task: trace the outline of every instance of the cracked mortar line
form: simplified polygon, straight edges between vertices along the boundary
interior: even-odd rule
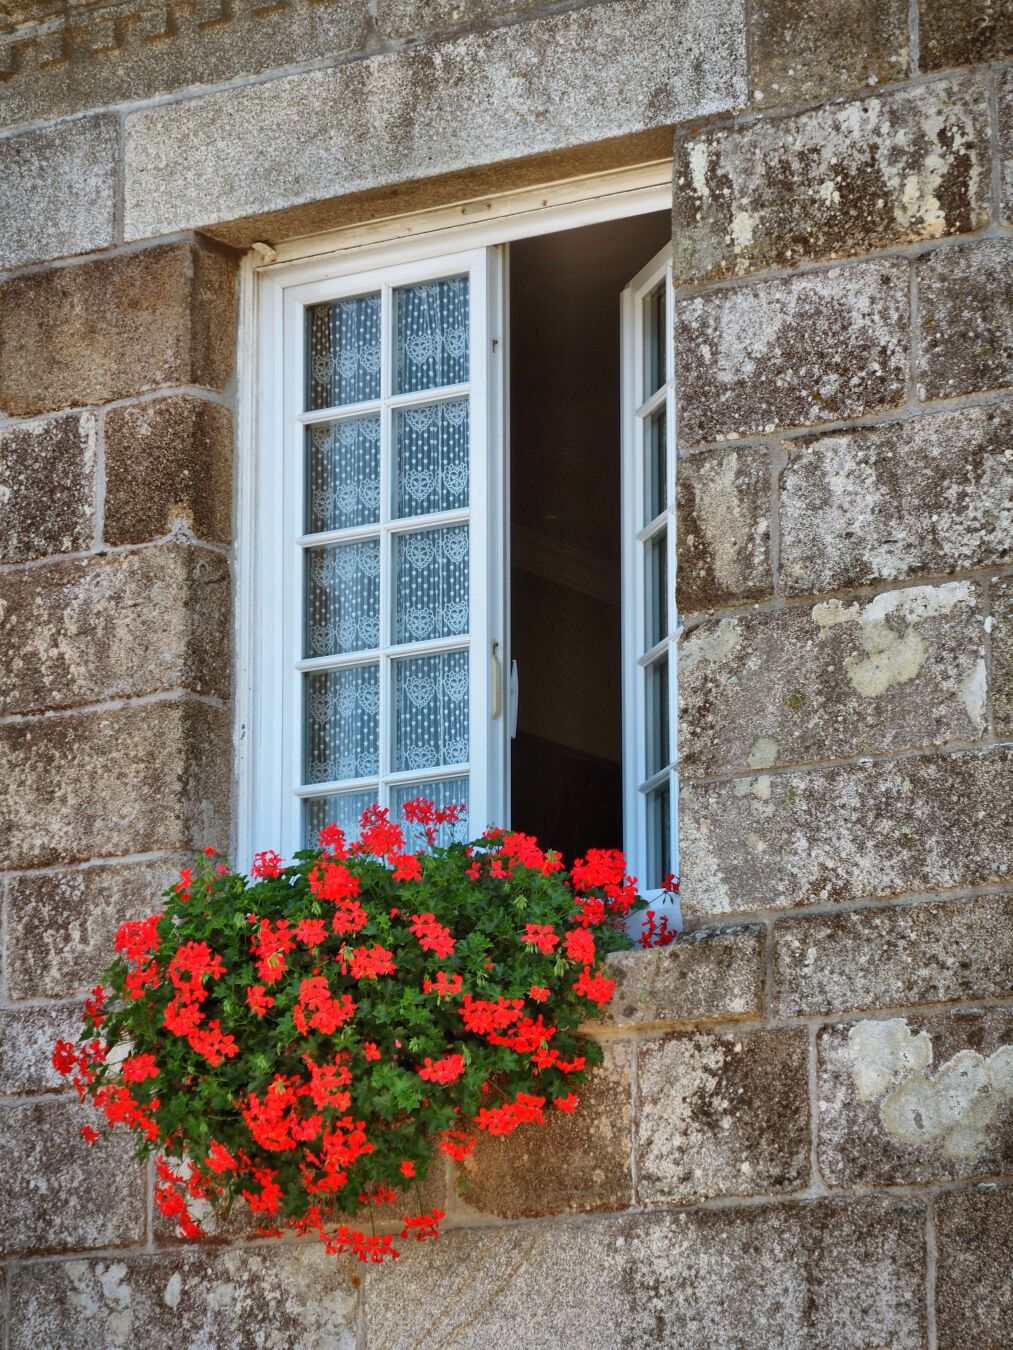
[[[176,860],[187,853],[187,849],[163,850],[121,854],[101,855],[86,859],[63,862],[36,867],[0,867],[0,879],[11,879],[28,876],[62,875],[66,873],[74,873],[92,869],[128,864],[167,860]]]
[[[181,526],[157,538],[119,545],[102,545],[91,550],[46,555],[42,557],[15,562],[0,564],[0,576],[54,566],[60,564],[127,555],[172,544],[183,544],[204,550],[232,560],[233,551],[230,547],[200,538]]]
[[[122,245],[125,241],[126,150],[126,115],[120,112],[115,115],[116,139],[115,175],[113,194],[113,245]]]
[[[819,1132],[820,1116],[818,1092],[818,1056],[817,1043],[818,1025],[812,1023],[808,1024],[807,1044],[807,1091],[810,1116],[810,1192],[815,1195],[826,1195],[830,1193],[821,1174],[819,1164]]]
[[[935,1218],[935,1208],[936,1192],[931,1192],[926,1199],[926,1269],[925,1282],[926,1306],[927,1350],[937,1350],[936,1300],[937,1266],[938,1257]]]
[[[763,1020],[773,1023],[775,1016],[774,975],[774,919],[766,919],[764,926],[764,960],[763,983],[761,999]]]
[[[770,515],[768,533],[768,554],[775,605],[784,600],[784,589],[781,571],[780,494],[781,477],[788,464],[788,456],[783,444],[769,446],[770,499]]]
[[[9,903],[10,881],[9,875],[5,874],[0,879],[0,1006],[7,1006],[9,1001],[8,991],[9,985],[8,962]]]
[[[0,268],[0,285],[24,277],[103,260],[108,258],[136,253],[153,247],[180,242],[207,243],[207,239],[194,229],[185,229],[146,239],[119,243],[77,254],[37,261],[6,269]],[[221,241],[211,241],[221,246]],[[4,137],[0,131],[0,141]]]
[[[229,702],[211,695],[200,694],[183,687],[177,687],[148,694],[96,701],[91,703],[35,712],[10,714],[0,717],[0,726],[15,726],[35,724],[69,716],[81,716],[96,713],[109,713],[135,707],[170,703],[193,702],[228,712],[231,706]]]
[[[919,74],[920,52],[919,0],[909,0],[908,11],[909,68],[911,80],[917,79]]]
[[[186,395],[217,405],[234,412],[236,400],[228,394],[204,386],[189,384],[171,384],[99,403],[78,405],[52,410],[46,410],[23,416],[10,417],[0,412],[0,433],[23,426],[66,417],[79,417],[89,414],[99,416],[120,408],[128,408],[150,403],[171,397]]]
[[[731,437],[722,441],[711,441],[688,447],[681,445],[678,449],[678,459],[687,459],[736,450],[777,446],[781,443],[813,439],[860,430],[899,426],[931,416],[979,408],[988,409],[1006,407],[1013,392],[1013,384],[971,394],[920,401],[913,410],[907,402],[846,419],[806,424],[791,424],[770,432],[757,432]],[[1013,238],[1013,228],[1004,237]]]
[[[823,591],[771,596],[764,599],[719,605],[681,615],[684,631],[681,636],[683,641],[706,623],[716,618],[724,619],[747,618],[758,614],[777,613],[795,609],[807,609],[833,598],[846,601],[873,600],[881,594],[960,581],[982,583],[988,579],[997,580],[1013,573],[1013,562],[984,562],[950,571],[921,571],[903,577],[878,579],[861,585],[854,584]]]
[[[631,1207],[636,1206],[639,1200],[639,1135],[640,1113],[639,1072],[640,1035],[635,1034],[629,1039],[630,1061],[630,1159]]]
[[[93,535],[92,553],[102,552],[105,524],[106,486],[106,452],[105,435],[106,413],[104,408],[97,415],[96,454],[95,465]]]

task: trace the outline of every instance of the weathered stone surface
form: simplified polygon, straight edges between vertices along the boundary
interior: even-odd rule
[[[701,1031],[680,1033],[641,1046],[638,1053],[638,1085],[637,1156],[639,1200],[652,1203],[747,1195],[792,1193],[810,1184],[810,1131],[807,1077],[807,1032],[803,1028],[722,1034]]]
[[[61,562],[12,574],[5,581],[5,607],[0,614],[0,713],[26,712],[91,703],[102,699],[180,689],[227,698],[230,690],[231,646],[231,582],[227,560],[217,553],[180,544],[169,545],[83,560]]]
[[[965,580],[884,592],[869,600],[829,600],[816,605],[706,620],[682,639],[679,664],[680,760],[684,776],[704,776],[839,758],[863,753],[923,747],[980,739],[987,733],[985,635],[980,588]]]
[[[1013,54],[1013,13],[1007,0],[919,0],[919,26],[920,68],[926,70],[989,62]]]
[[[177,860],[158,860],[59,872],[35,872],[11,878],[7,899],[8,987],[12,999],[65,996],[91,989],[112,959],[115,933],[123,922],[161,912],[160,896],[178,869]]]
[[[899,1018],[823,1028],[818,1035],[819,1168],[829,1186],[903,1184],[1008,1173],[1013,1155],[1013,1015],[999,1009],[984,1013],[958,1011],[936,1018]]]
[[[232,766],[230,718],[227,711],[184,699],[125,707],[114,711],[34,719],[0,726],[0,757],[6,769],[0,780],[0,817],[8,823],[0,847],[0,868],[13,869],[139,852],[227,846]]]
[[[110,246],[114,239],[116,127],[114,118],[106,116],[72,122],[0,140],[0,179],[6,186],[0,201],[0,268],[9,269],[42,259],[58,258]]]
[[[545,0],[378,0],[376,11],[378,30],[383,37],[397,39],[423,36],[445,29],[475,25],[487,20],[523,14],[544,6]]]
[[[679,303],[676,314],[676,359],[681,444],[686,447],[856,416],[903,403],[907,384],[908,264],[893,260],[839,268],[715,292]]]
[[[756,0],[750,14],[751,64],[754,101],[764,107],[829,96],[855,88],[904,79],[907,73],[909,57],[907,0],[840,0],[831,8],[819,0]]]
[[[864,909],[834,916],[814,916],[782,921],[774,926],[774,994],[776,1007],[781,1016],[812,1016],[856,1010],[1013,996],[1013,897],[1006,895],[940,903]]]
[[[985,1350],[999,1350],[1013,1343],[1013,1282],[1009,1277],[1010,1252],[1013,1248],[1013,1187],[988,1185],[939,1195],[935,1210],[937,1257],[936,1292],[937,1344],[940,1350],[962,1350],[970,1345]]]
[[[20,562],[53,554],[81,551],[91,546],[94,528],[95,474],[97,447],[97,421],[93,414],[48,419],[0,429],[0,563]]]
[[[609,958],[609,973],[618,986],[612,1000],[606,1007],[606,1025],[639,1025],[652,1023],[732,1019],[761,1016],[763,1008],[764,950],[764,930],[758,926],[700,928],[684,934],[667,947],[616,953]]]
[[[123,1134],[90,1147],[80,1139],[80,1127],[94,1122],[94,1113],[65,1097],[48,1102],[0,1105],[0,1153],[5,1158],[0,1174],[0,1254],[7,1255],[125,1245],[143,1239],[144,1228],[143,1168],[132,1160],[134,1141]]]
[[[677,476],[679,563],[677,574],[679,612],[684,614],[771,595],[773,588],[769,551],[771,500],[770,461],[766,451],[742,448],[681,461]]]
[[[644,131],[689,117],[741,105],[745,100],[745,35],[741,0],[716,8],[706,0],[615,0],[609,3],[307,73],[135,112],[127,116],[125,226],[128,240],[275,211],[298,204]]]
[[[109,0],[99,4],[50,6],[51,11],[83,9],[54,24],[39,23],[48,16],[40,13],[24,16],[36,20],[0,37],[0,123],[8,127],[27,121],[41,121],[119,102],[139,100],[195,86],[212,84],[304,61],[339,55],[360,49],[367,33],[368,9],[358,0],[290,0],[286,4],[266,5],[250,0],[210,0],[202,5],[172,0],[152,7],[143,0]]]
[[[788,593],[815,594],[920,574],[942,574],[1013,559],[1013,502],[1009,488],[1013,467],[1013,409],[1002,407],[967,408],[895,424],[785,442],[789,460],[780,480],[780,556],[782,581]]]
[[[0,408],[13,416],[113,400],[171,384],[195,384],[220,389],[232,373],[234,338],[234,264],[221,250],[185,243],[175,243],[18,277],[0,285]]]
[[[843,104],[833,103],[784,118],[766,119],[730,129],[718,128],[677,140],[674,176],[674,267],[677,283],[696,284],[804,261],[856,256],[871,250],[964,233],[988,224],[990,179],[987,87],[983,76],[958,79]]]
[[[180,1250],[154,1256],[127,1253],[121,1258],[33,1264],[19,1268],[12,1282],[12,1350],[31,1350],[43,1346],[74,1346],[76,1350],[106,1350],[113,1346],[185,1346],[190,1350],[262,1350],[269,1346],[286,1346],[298,1350],[355,1350],[357,1297],[348,1266],[326,1255],[321,1244],[267,1244],[244,1248]]]
[[[943,249],[922,258],[916,264],[920,319],[918,363],[918,391],[921,399],[943,398],[1013,385],[1013,243],[1007,240],[985,240],[973,245]]]
[[[105,463],[106,485],[104,536],[108,544],[139,543],[169,534],[180,520],[199,539],[228,545],[232,539],[233,435],[231,412],[221,406],[188,394],[111,409],[105,417]]]
[[[1001,882],[1010,875],[1010,805],[1013,794],[1013,755],[1001,749],[989,752],[965,752],[780,774],[764,774],[728,782],[684,787],[681,820],[681,901],[687,917],[873,898]]]
[[[1000,161],[1002,218],[1007,223],[1013,223],[1013,68],[996,76],[997,109],[998,115],[998,152]]]
[[[866,1200],[726,1208],[559,1224],[449,1232],[437,1244],[406,1251],[397,1264],[368,1270],[364,1282],[368,1350],[403,1350],[443,1342],[462,1350],[530,1350],[578,1345],[590,1350],[640,1350],[646,1346],[677,1346],[682,1350],[738,1350],[756,1345],[758,1327],[766,1350],[869,1350],[888,1345],[894,1350],[923,1350],[925,1331],[923,1275],[924,1211],[920,1203]]]
[[[607,1046],[605,1061],[576,1089],[581,1101],[572,1115],[546,1106],[544,1125],[520,1129],[508,1137],[481,1136],[472,1156],[461,1165],[462,1196],[472,1210],[505,1218],[534,1217],[559,1213],[627,1209],[632,1201],[631,1149],[631,1046],[623,1042]]]
[[[1013,576],[1007,576],[992,582],[990,589],[990,605],[993,619],[991,689],[995,735],[1001,738],[1013,736]]]
[[[64,1087],[65,1083],[52,1066],[51,1059],[53,1048],[58,1039],[77,1040],[81,1033],[81,1006],[77,1004],[63,1004],[54,1006],[34,1007],[17,1010],[0,1010],[0,1096],[22,1093],[39,1093]]]

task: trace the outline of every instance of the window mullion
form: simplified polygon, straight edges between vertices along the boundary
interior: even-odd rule
[[[393,739],[391,701],[392,668],[389,653],[391,642],[391,611],[393,595],[393,538],[390,526],[393,490],[392,477],[392,425],[393,413],[390,403],[393,382],[392,375],[396,341],[393,322],[392,285],[384,282],[381,294],[381,335],[382,343],[381,366],[380,519],[381,543],[380,580],[379,736],[379,804],[389,806],[388,776],[390,772]]]

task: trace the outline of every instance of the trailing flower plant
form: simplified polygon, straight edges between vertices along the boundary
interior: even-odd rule
[[[611,998],[615,985],[602,968],[607,953],[630,944],[624,921],[642,905],[621,853],[595,850],[564,872],[561,859],[524,834],[489,831],[474,845],[436,843],[459,812],[419,799],[404,808],[419,848],[376,806],[364,813],[359,840],[350,844],[335,825],[320,832],[320,849],[301,852],[287,865],[275,852],[258,854],[250,877],[237,875],[210,850],[168,890],[163,912],[119,928],[114,962],[86,1004],[84,1038],[57,1044],[53,1063],[99,1111],[103,1126],[80,1131],[89,1143],[121,1125],[135,1132],[139,1157],[156,1156],[158,1206],[187,1237],[201,1236],[193,1201],[208,1201],[221,1212],[242,1200],[264,1233],[316,1232],[332,1254],[352,1252],[365,1261],[397,1256],[393,1236],[368,1233],[353,1217],[372,1209],[418,1191],[436,1153],[460,1160],[470,1155],[480,1134],[501,1135],[577,1107],[584,1075],[601,1057],[601,1048],[578,1029]],[[443,1213],[404,1201],[403,1239],[436,1236]],[[652,928],[647,945],[669,939]]]

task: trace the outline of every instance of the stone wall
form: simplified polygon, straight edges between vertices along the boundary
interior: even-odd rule
[[[1013,1234],[1013,890],[1009,809],[1013,728],[1013,337],[1010,330],[1013,174],[1013,23],[1004,0],[605,0],[548,4],[533,0],[122,0],[10,0],[0,22],[0,482],[0,1311],[4,1350],[73,1346],[638,1346],[984,1350],[1013,1342],[1008,1253]],[[672,152],[679,443],[683,905],[691,931],[671,949],[616,958],[620,994],[601,1036],[608,1052],[579,1112],[527,1137],[484,1141],[472,1166],[432,1182],[449,1219],[444,1239],[368,1275],[299,1244],[235,1240],[186,1249],[152,1215],[149,1180],[115,1148],[82,1154],[77,1107],[60,1092],[45,1051],[73,1025],[120,921],[145,912],[182,852],[230,840],[232,521],[236,245]]]

